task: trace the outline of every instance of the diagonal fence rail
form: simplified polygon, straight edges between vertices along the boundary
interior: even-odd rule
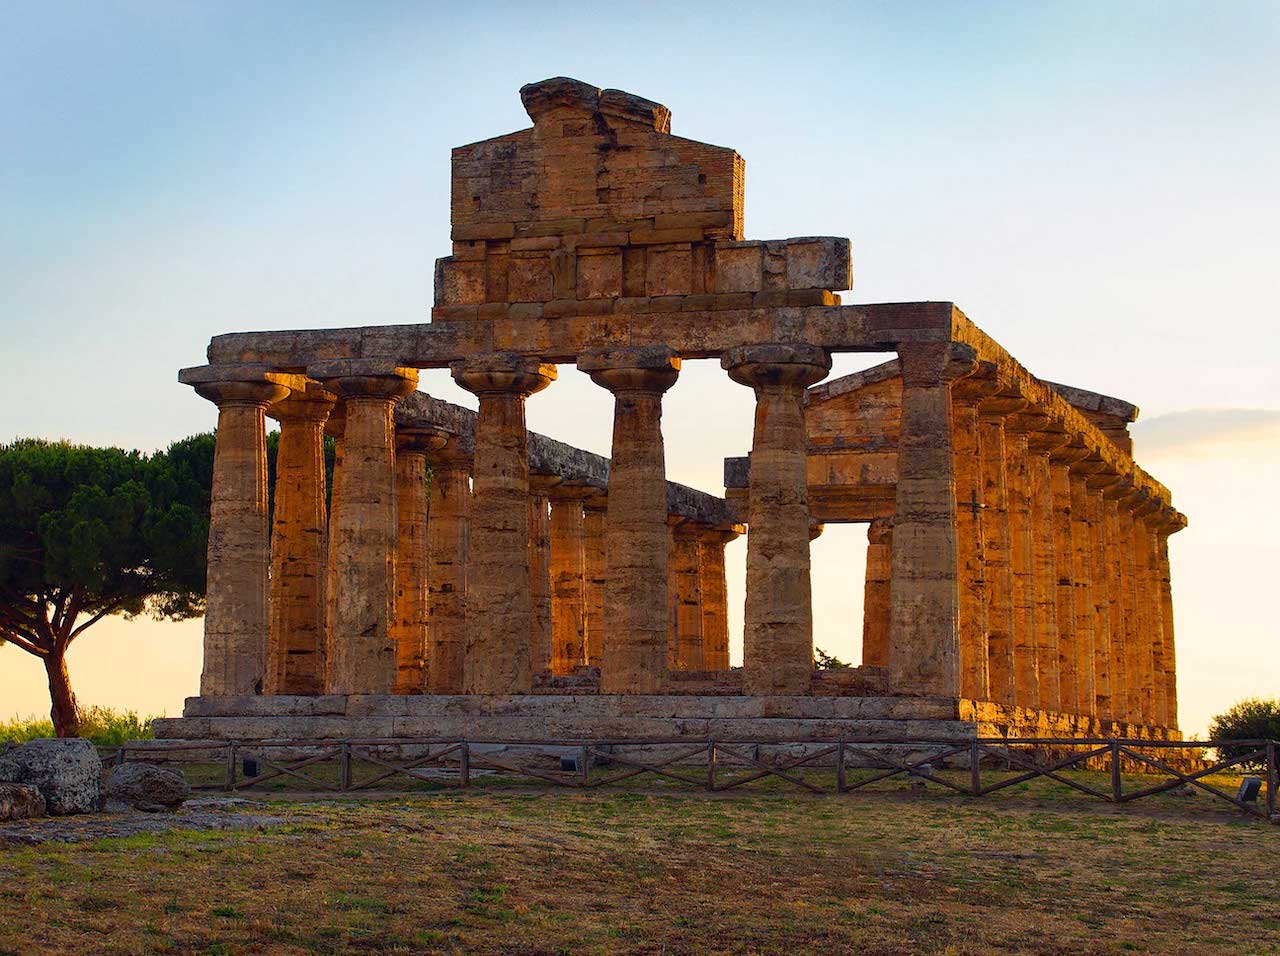
[[[771,780],[816,795],[846,795],[895,778],[932,783],[969,797],[983,797],[1042,777],[1096,800],[1122,805],[1184,787],[1206,793],[1252,815],[1278,823],[1277,801],[1280,778],[1277,740],[1169,741],[1113,738],[904,738],[759,740],[717,739],[535,740],[432,738],[388,738],[333,740],[138,742],[100,749],[107,764],[139,761],[199,768],[194,789],[249,791],[274,781],[310,791],[349,793],[405,780],[442,787],[475,787],[521,778],[563,788],[594,790],[647,776],[691,791],[726,792]],[[1254,800],[1234,795],[1212,784],[1208,778],[1249,764],[1263,770]],[[1207,749],[1226,755],[1210,762],[1203,755]],[[1142,785],[1126,784],[1125,775],[1142,777]],[[1099,776],[1109,779],[1109,787],[1095,785]]]

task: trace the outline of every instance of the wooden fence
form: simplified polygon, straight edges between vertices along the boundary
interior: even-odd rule
[[[647,774],[689,789],[723,793],[770,777],[813,794],[847,794],[898,776],[927,781],[968,796],[981,797],[1038,778],[1046,778],[1088,796],[1123,805],[1181,787],[1193,787],[1249,813],[1277,823],[1278,741],[1161,741],[1113,738],[922,738],[766,741],[665,739],[625,740],[521,740],[436,738],[381,738],[336,740],[140,742],[100,749],[107,764],[135,761],[203,766],[209,779],[195,782],[194,788],[243,792],[277,779],[307,791],[358,792],[400,776],[440,786],[473,787],[495,778],[531,778],[559,787],[587,790],[610,786]],[[1261,764],[1264,769],[1257,801],[1241,800],[1204,779],[1245,764]],[[1127,772],[1160,778],[1135,788],[1124,781]],[[1199,754],[1210,749],[1237,754],[1210,762]],[[1109,786],[1097,786],[1098,770],[1109,774]],[[1095,774],[1066,775],[1065,770],[1095,770]],[[942,771],[943,762],[961,771]]]

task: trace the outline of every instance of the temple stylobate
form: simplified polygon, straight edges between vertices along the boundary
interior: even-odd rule
[[[1166,489],[1135,464],[1127,429],[1137,410],[1125,401],[1037,379],[949,302],[843,305],[837,293],[853,286],[849,242],[841,238],[743,239],[743,160],[734,151],[670,135],[670,110],[637,96],[556,77],[520,90],[533,127],[453,150],[452,255],[438,262],[429,324],[220,335],[210,342],[207,364],[179,375],[218,408],[201,694],[159,736],[238,739],[473,735],[509,739],[733,736],[757,740],[976,733],[1176,737],[1177,713],[1167,536],[1186,525]],[[666,481],[661,406],[685,359],[719,358],[727,388],[751,388],[757,406],[748,457],[727,460],[725,498]],[[827,522],[869,523],[862,667],[814,670],[809,544]],[[615,412],[608,460],[527,430],[524,413],[568,363],[588,374]],[[724,545],[746,533],[746,584],[741,667],[731,668]],[[474,413],[416,391],[418,369],[445,368],[479,403]],[[826,383],[833,353],[896,353],[894,361]],[[273,513],[268,511],[266,420],[280,424]],[[325,483],[324,436],[337,440],[332,488]]]

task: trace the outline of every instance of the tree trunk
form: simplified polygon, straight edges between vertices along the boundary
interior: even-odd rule
[[[65,660],[64,652],[55,652],[44,657],[51,699],[51,718],[57,737],[78,737],[80,714],[75,696],[71,688]]]

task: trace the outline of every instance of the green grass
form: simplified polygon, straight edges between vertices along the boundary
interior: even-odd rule
[[[82,710],[80,735],[100,746],[118,746],[132,740],[153,739],[152,717],[140,717],[136,711],[93,706]],[[16,716],[7,720],[0,720],[0,742],[23,743],[34,739],[55,737],[54,727],[49,719],[32,716],[23,718]]]

